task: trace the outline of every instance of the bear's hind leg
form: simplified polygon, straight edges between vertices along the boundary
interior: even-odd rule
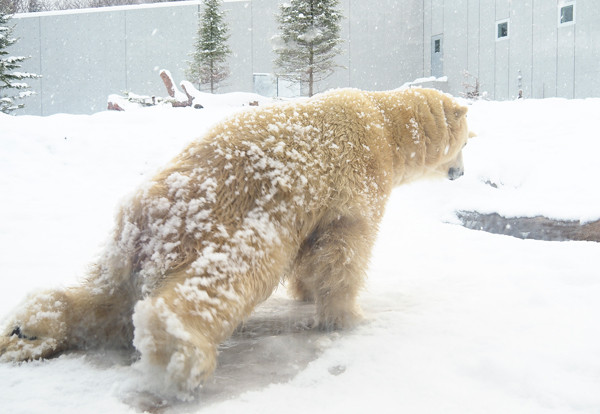
[[[25,361],[50,357],[66,349],[68,341],[68,331],[67,310],[69,305],[65,290],[54,290],[35,294],[29,297],[16,313],[5,323],[5,330],[0,338],[0,361],[4,362],[15,361]]]
[[[218,345],[229,336],[248,310],[244,298],[240,297],[227,282],[223,280],[221,286],[216,286],[204,277],[193,277],[183,271],[178,275],[168,275],[168,281],[154,295],[136,303],[133,317],[134,329],[134,345],[141,354],[139,368],[163,379],[158,386],[171,391],[179,398],[185,400],[193,398],[193,394],[212,374],[216,366]]]
[[[5,324],[3,333],[0,337],[0,361],[23,361],[51,357],[61,352],[71,349],[94,348],[99,346],[120,347],[131,347],[133,332],[131,317],[133,309],[134,294],[131,289],[121,284],[110,289],[100,290],[89,281],[81,286],[60,290],[47,291],[31,295]]]

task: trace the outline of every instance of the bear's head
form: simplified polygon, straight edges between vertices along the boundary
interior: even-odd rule
[[[469,133],[466,116],[468,108],[460,104],[450,96],[437,90],[416,88],[375,94],[376,98],[385,115],[389,133],[396,148],[394,159],[395,184],[397,185],[422,178],[444,177],[454,179],[464,174],[462,151],[469,137]]]
[[[437,144],[435,139],[431,139],[432,150],[441,151],[438,160],[434,155],[430,158],[437,166],[434,170],[434,174],[454,180],[460,177],[464,174],[464,168],[462,150],[466,144],[468,139],[471,135],[468,128],[466,115],[468,108],[459,104],[455,101],[444,94],[441,103],[446,126],[446,131],[442,131],[438,132],[440,138]]]

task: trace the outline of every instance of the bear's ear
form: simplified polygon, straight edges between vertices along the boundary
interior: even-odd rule
[[[456,118],[459,119],[467,114],[468,110],[468,107],[464,106],[456,106],[454,109],[454,113]]]

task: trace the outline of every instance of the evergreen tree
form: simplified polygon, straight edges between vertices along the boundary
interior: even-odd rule
[[[278,76],[308,85],[308,94],[312,97],[314,90],[314,83],[324,79],[333,73],[334,69],[339,66],[334,63],[334,59],[341,51],[340,24],[342,16],[338,9],[340,0],[290,0],[279,7],[280,14],[277,19],[279,24],[280,35],[273,37],[274,47],[277,57],[274,63],[279,69]]]
[[[8,25],[10,17],[0,10],[0,111],[4,113],[8,113],[23,107],[23,104],[17,104],[14,100],[21,99],[34,93],[33,92],[24,90],[29,88],[28,84],[23,82],[24,79],[38,78],[38,76],[34,74],[15,71],[26,58],[10,56],[6,49],[17,41],[12,35],[13,27]],[[12,96],[11,92],[17,94]]]
[[[206,0],[204,11],[200,17],[198,36],[195,45],[195,50],[191,55],[193,59],[189,64],[187,75],[188,79],[192,82],[198,84],[200,90],[204,84],[209,87],[211,93],[214,93],[219,83],[228,77],[230,73],[226,58],[232,53],[227,43],[229,37],[227,25],[224,20],[224,12],[220,10],[222,0]]]

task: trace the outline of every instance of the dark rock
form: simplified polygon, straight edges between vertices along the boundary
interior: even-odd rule
[[[464,227],[475,230],[482,230],[490,233],[507,235],[523,239],[531,239],[553,241],[564,241],[571,240],[600,242],[600,220],[587,223],[582,223],[578,221],[556,220],[541,216],[529,217],[504,217],[496,213],[491,213],[485,214],[474,211],[459,211],[455,213],[461,221]]]

